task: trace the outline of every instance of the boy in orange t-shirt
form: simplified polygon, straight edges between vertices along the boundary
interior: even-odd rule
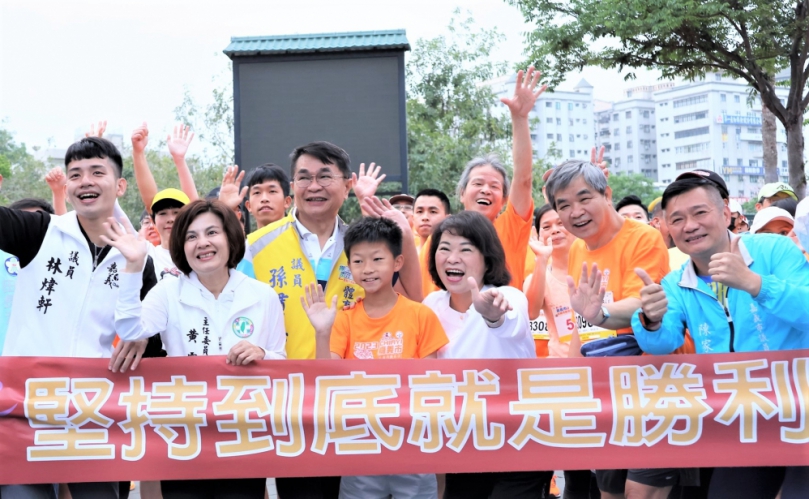
[[[302,304],[316,332],[316,359],[398,359],[435,358],[438,350],[449,342],[438,318],[432,310],[420,303],[411,301],[395,292],[392,285],[393,274],[401,268],[404,258],[402,254],[402,230],[393,222],[384,218],[365,218],[351,227],[345,234],[344,243],[352,278],[365,290],[365,298],[352,309],[337,312],[335,296],[330,306],[325,303],[322,289],[311,286],[306,289]],[[436,477],[432,474],[415,474],[411,475],[383,475],[342,477],[339,497],[350,498],[398,496],[433,498],[437,495]]]

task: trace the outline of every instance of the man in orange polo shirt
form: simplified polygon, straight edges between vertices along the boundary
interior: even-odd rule
[[[612,192],[601,169],[592,163],[578,160],[569,160],[556,167],[548,177],[545,189],[549,204],[554,207],[566,229],[578,238],[569,251],[568,282],[571,305],[575,312],[594,327],[604,329],[605,335],[631,333],[631,317],[640,306],[640,290],[644,285],[634,268],[643,268],[655,282],[659,282],[669,271],[669,260],[667,248],[658,231],[646,224],[620,216],[612,205]],[[602,498],[635,497],[656,497],[678,484],[679,470],[636,469],[632,470],[596,470],[597,479]]]
[[[514,93],[511,98],[501,98],[501,102],[508,107],[511,115],[513,135],[513,176],[510,181],[505,168],[495,155],[489,155],[471,160],[462,173],[457,189],[458,196],[465,210],[477,211],[493,222],[506,254],[506,264],[512,277],[511,285],[521,290],[525,274],[526,253],[530,236],[533,210],[532,180],[533,151],[530,135],[529,114],[540,94],[546,89],[544,85],[537,89],[540,73],[531,66],[527,72],[518,71]],[[422,251],[421,256],[422,283],[424,296],[438,289],[433,282],[429,272],[428,251]],[[423,247],[429,247],[428,239]]]

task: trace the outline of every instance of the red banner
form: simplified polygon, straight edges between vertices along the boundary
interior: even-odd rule
[[[809,350],[743,354],[655,356],[590,359],[483,360],[269,361],[246,367],[228,366],[223,357],[145,359],[135,373],[111,374],[104,359],[0,357],[0,483],[264,477],[620,468],[809,465]]]

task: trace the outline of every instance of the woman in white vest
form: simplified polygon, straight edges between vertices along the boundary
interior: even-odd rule
[[[185,206],[178,215],[171,233],[170,249],[172,260],[183,274],[177,279],[166,279],[157,284],[141,304],[139,300],[137,276],[145,256],[146,244],[142,237],[126,231],[118,224],[110,223],[106,239],[125,256],[127,263],[120,280],[120,289],[116,312],[116,331],[123,341],[138,341],[159,333],[169,356],[221,355],[228,364],[239,366],[263,359],[285,359],[285,332],[282,306],[276,293],[269,285],[247,277],[235,268],[244,252],[244,234],[234,212],[217,200],[197,200]],[[197,496],[202,497],[219,497],[237,490],[245,497],[264,498],[265,478],[241,479],[163,481],[161,487],[164,498]],[[129,369],[129,359],[112,357],[112,371]]]

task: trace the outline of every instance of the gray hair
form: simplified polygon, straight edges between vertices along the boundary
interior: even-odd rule
[[[472,170],[478,167],[489,165],[502,175],[503,179],[503,197],[505,200],[508,196],[510,187],[510,182],[506,168],[500,161],[497,155],[490,153],[483,157],[476,157],[467,163],[462,173],[456,189],[456,193],[459,199],[460,199],[463,192],[467,187]]]
[[[576,160],[568,160],[554,168],[545,186],[546,196],[550,205],[555,209],[556,194],[560,191],[566,188],[577,178],[581,176],[587,185],[602,195],[606,195],[607,180],[604,174],[599,167],[588,161]]]

